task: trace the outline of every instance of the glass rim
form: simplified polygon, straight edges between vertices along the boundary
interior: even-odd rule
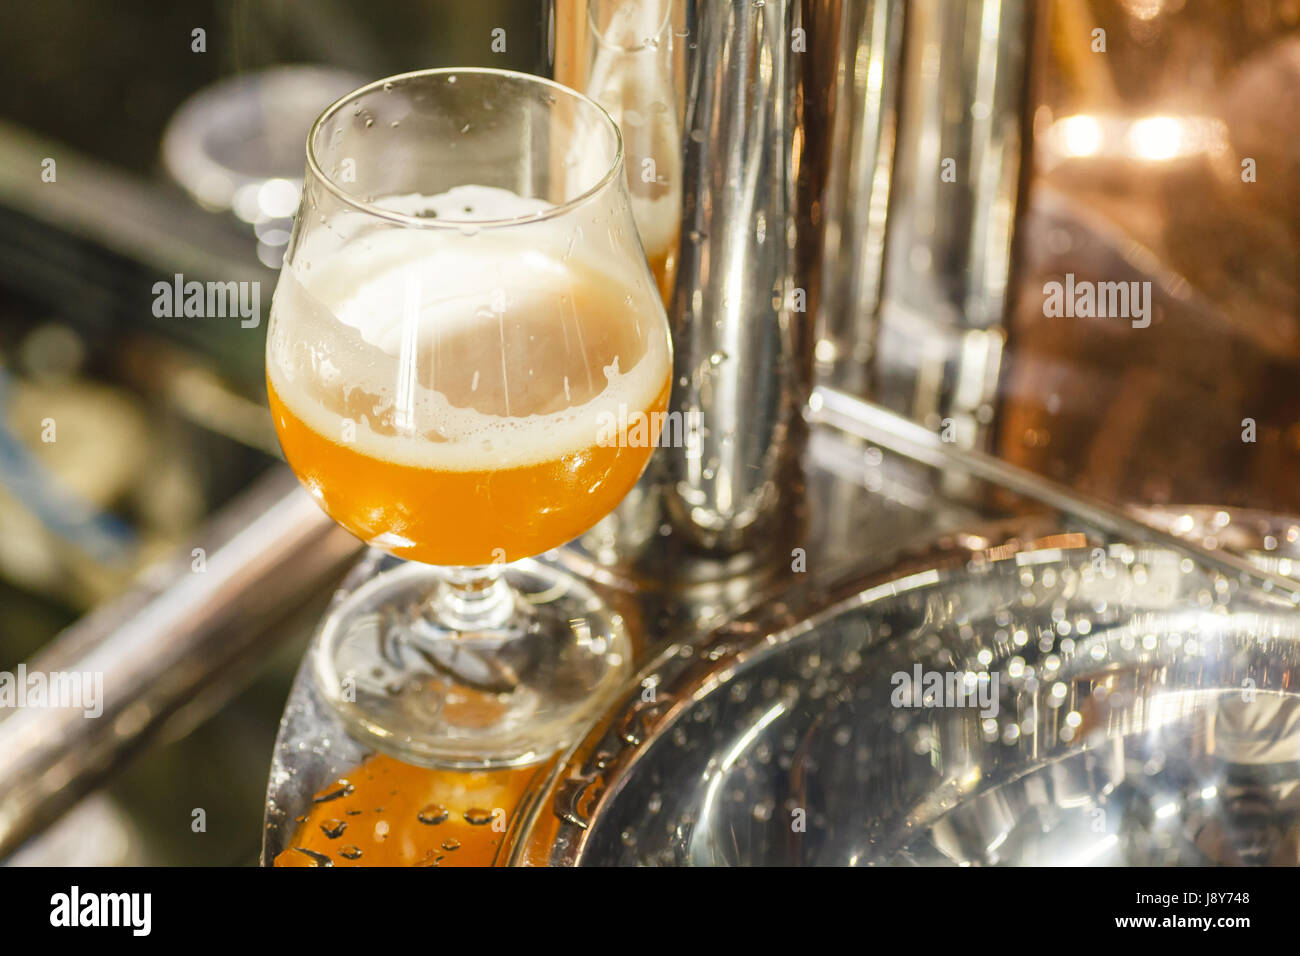
[[[593,99],[578,91],[546,77],[511,70],[483,67],[446,67],[419,70],[383,77],[349,92],[326,107],[312,124],[305,140],[308,174],[345,205],[371,216],[414,228],[478,229],[495,228],[545,221],[566,213],[584,204],[605,190],[619,176],[624,160],[624,143],[620,127],[606,109]],[[325,123],[356,98],[383,89],[385,84],[439,76],[456,76],[468,74],[499,77],[539,84],[594,109],[613,131],[615,147],[613,159],[609,168],[596,183],[576,196],[537,212],[507,218],[484,220],[459,220],[415,216],[387,208],[352,195],[325,173],[316,156],[315,140]]]

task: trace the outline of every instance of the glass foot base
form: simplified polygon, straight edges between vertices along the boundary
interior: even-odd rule
[[[620,618],[579,579],[533,560],[504,567],[500,600],[506,603],[491,626],[479,627],[446,612],[447,571],[426,565],[404,562],[374,577],[335,606],[324,622],[313,649],[316,683],[355,738],[399,759],[424,766],[481,769],[526,765],[546,758],[580,735],[613,690],[631,674],[631,644]]]

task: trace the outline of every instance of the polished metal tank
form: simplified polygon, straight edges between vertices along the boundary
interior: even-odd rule
[[[675,649],[641,677],[654,699],[634,695],[557,770],[511,848],[513,862],[582,865],[1132,865],[1295,864],[1300,861],[1300,700],[1293,681],[1300,658],[1300,619],[1289,599],[1253,591],[1175,551],[1151,547],[1027,546],[985,550],[871,586],[793,626],[771,629],[757,619],[734,623],[701,646]],[[1287,528],[1246,523],[1245,533],[1275,536]],[[563,819],[557,834],[536,822],[554,815]]]

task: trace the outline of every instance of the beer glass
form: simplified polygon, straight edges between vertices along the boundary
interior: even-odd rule
[[[400,559],[340,600],[322,624],[312,655],[317,685],[355,736],[406,760],[433,766],[487,767],[520,765],[541,759],[573,739],[604,695],[630,671],[630,646],[621,619],[582,582],[535,557],[583,533],[615,507],[641,475],[663,424],[672,368],[667,319],[631,215],[619,128],[600,106],[566,87],[534,76],[489,69],[441,69],[396,76],[359,89],[328,108],[309,133],[307,170],[301,203],[273,302],[267,345],[268,395],[284,457],[328,515],[370,545]]]

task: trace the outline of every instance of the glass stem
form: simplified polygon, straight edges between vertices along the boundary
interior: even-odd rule
[[[426,605],[425,613],[442,627],[464,632],[476,632],[504,627],[516,612],[516,595],[502,572],[503,567],[500,563],[486,566],[446,567],[441,569],[441,581]]]

